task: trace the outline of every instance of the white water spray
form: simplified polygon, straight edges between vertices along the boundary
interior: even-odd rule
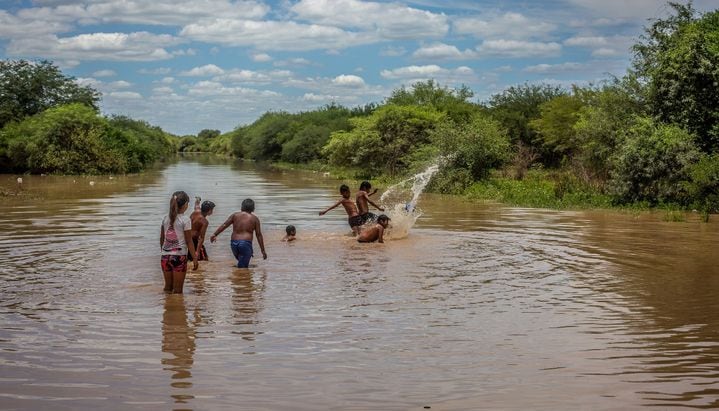
[[[387,237],[394,239],[405,238],[416,221],[422,214],[421,210],[417,207],[417,203],[421,194],[435,173],[439,171],[439,164],[435,164],[430,166],[422,172],[417,174],[390,187],[384,192],[380,198],[380,203],[387,212],[384,212],[391,218],[390,227],[387,232]]]

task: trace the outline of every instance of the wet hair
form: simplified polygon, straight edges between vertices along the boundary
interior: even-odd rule
[[[364,190],[365,191],[371,189],[371,183],[368,181],[362,181],[359,187],[360,190]]]
[[[286,234],[289,235],[293,235],[296,233],[296,229],[295,226],[291,225],[288,225],[286,228]]]
[[[387,215],[383,214],[382,214],[377,217],[377,222],[385,221],[389,221],[390,219]]]
[[[215,204],[211,201],[204,201],[201,205],[201,211],[204,215],[205,214],[209,212],[215,208]]]
[[[255,208],[255,204],[253,200],[251,199],[244,199],[241,205],[241,211],[250,213],[254,212]]]
[[[170,201],[169,217],[170,219],[170,226],[174,225],[177,215],[182,207],[189,202],[189,197],[187,193],[183,191],[175,191]]]
[[[349,192],[350,190],[349,186],[345,185],[347,184],[342,184],[339,189],[340,193]]]

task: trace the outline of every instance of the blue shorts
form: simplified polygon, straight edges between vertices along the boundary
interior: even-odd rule
[[[231,240],[231,243],[230,243],[233,255],[238,260],[237,267],[240,268],[248,268],[250,260],[253,255],[252,241],[246,240]]]

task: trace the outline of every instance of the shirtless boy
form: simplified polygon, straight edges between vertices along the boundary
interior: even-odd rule
[[[256,236],[262,252],[263,259],[267,259],[260,222],[259,218],[253,214],[255,207],[253,199],[245,199],[242,203],[240,212],[236,212],[230,215],[226,221],[217,229],[210,239],[213,244],[216,240],[218,235],[231,225],[233,226],[233,231],[231,239],[231,247],[233,254],[237,260],[237,268],[248,268],[250,260],[253,255],[252,240],[253,242],[253,232]]]
[[[318,213],[322,216],[331,210],[341,205],[343,206],[348,216],[348,222],[353,233],[355,235],[359,233],[359,228],[362,224],[362,220],[355,204],[350,198],[351,194],[348,186],[344,184],[340,186],[340,193],[342,196],[336,203],[325,210]]]
[[[199,204],[200,198],[196,196],[196,202],[194,211],[190,216],[192,227],[191,231],[192,235],[192,240],[197,251],[198,261],[209,260],[204,243],[209,222],[207,218],[212,215],[215,205],[212,201],[204,201],[201,205]],[[192,255],[188,254],[188,258],[191,262],[193,260]]]
[[[384,211],[384,209],[380,207],[370,200],[370,196],[374,195],[378,191],[376,189],[370,193],[369,190],[371,190],[371,183],[368,181],[363,181],[360,185],[359,190],[356,196],[356,203],[360,217],[362,218],[362,224],[366,224],[368,222],[373,222],[377,220],[377,216],[369,211],[368,203],[370,204],[380,211]]]
[[[358,238],[358,242],[363,243],[368,243],[378,241],[379,243],[383,243],[383,237],[386,227],[387,229],[390,218],[383,214],[377,217],[377,223],[366,228],[362,231]]]

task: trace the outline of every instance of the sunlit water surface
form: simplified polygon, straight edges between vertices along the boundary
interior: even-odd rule
[[[0,340],[0,409],[387,410],[474,410],[478,409],[613,410],[642,408],[719,407],[719,230],[716,222],[669,223],[654,215],[536,210],[470,203],[452,197],[424,196],[418,202],[424,213],[407,238],[376,244],[358,244],[351,236],[341,209],[320,217],[316,213],[337,199],[336,182],[319,174],[271,171],[223,160],[195,157],[137,177],[23,177],[28,195],[4,198],[0,208]],[[188,275],[184,296],[163,294],[159,262],[159,226],[171,193],[179,188],[217,203],[209,228],[213,231],[246,197],[254,198],[262,222],[269,260],[254,259],[250,272],[233,268],[228,231],[207,249],[212,260]],[[297,226],[299,241],[289,244],[280,241],[287,223]],[[0,176],[0,185],[13,188],[15,176]]]

